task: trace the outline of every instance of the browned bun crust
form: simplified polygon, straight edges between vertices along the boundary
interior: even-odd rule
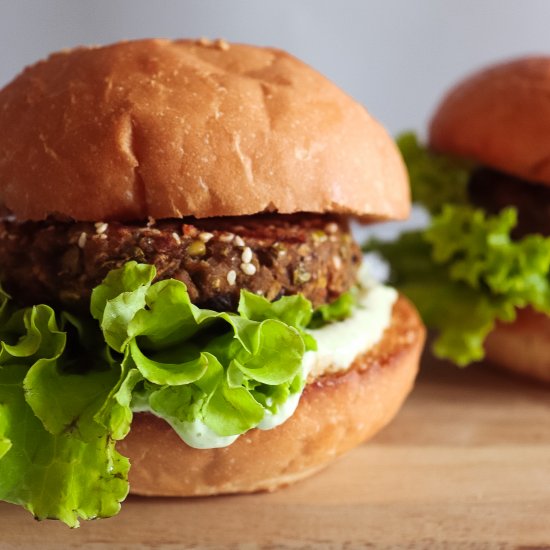
[[[405,168],[391,138],[363,107],[314,70],[281,50],[206,41],[141,40],[97,48],[81,48],[57,53],[27,69],[0,92],[0,204],[21,220],[39,220],[56,213],[83,221],[184,217],[204,217],[253,214],[260,212],[336,212],[383,219],[406,217],[409,211],[409,191]]]
[[[369,352],[357,358],[352,367],[343,374],[324,376],[307,386],[295,414],[281,426],[268,431],[252,430],[239,438],[234,444],[222,449],[197,450],[187,446],[165,422],[147,413],[135,414],[130,435],[119,444],[121,452],[131,460],[130,483],[131,493],[154,496],[194,496],[241,492],[270,491],[305,477],[321,469],[334,459],[373,435],[393,418],[413,385],[425,336],[425,331],[416,311],[406,299],[400,297],[394,306],[391,326],[385,331],[381,341]]]
[[[550,57],[528,57],[496,65],[476,73],[462,81],[449,92],[436,110],[430,125],[429,142],[434,150],[472,159],[482,164],[527,180],[550,184],[550,158],[548,146],[548,137],[550,130]]]
[[[529,308],[518,310],[516,321],[512,323],[501,323],[490,333],[485,343],[486,355],[489,361],[493,362],[497,365],[523,375],[546,382],[550,382],[550,317]]]

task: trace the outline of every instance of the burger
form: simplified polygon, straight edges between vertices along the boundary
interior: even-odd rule
[[[495,65],[469,76],[449,91],[436,110],[429,127],[428,146],[422,146],[413,134],[403,134],[398,141],[410,173],[413,200],[430,211],[433,217],[427,229],[403,234],[396,243],[373,243],[372,247],[382,252],[391,263],[393,281],[414,300],[426,322],[437,334],[434,346],[435,354],[464,365],[486,357],[493,364],[550,383],[550,168],[547,139],[550,134],[550,57],[528,57]]]
[[[361,270],[362,255],[349,230],[352,216],[367,221],[406,217],[410,204],[407,173],[393,140],[363,108],[314,70],[280,50],[204,40],[142,40],[60,52],[30,67],[0,91],[0,278],[3,286],[0,307],[0,499],[25,506],[38,519],[55,518],[76,527],[79,520],[116,515],[128,491],[139,495],[190,496],[269,491],[310,475],[381,429],[396,413],[413,385],[425,332],[415,309],[393,289],[371,281]]]

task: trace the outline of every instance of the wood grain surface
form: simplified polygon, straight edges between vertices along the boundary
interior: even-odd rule
[[[0,504],[0,548],[83,548],[170,548],[396,548],[550,548],[550,389],[480,366],[462,370],[430,360],[426,361],[414,392],[396,421],[370,443],[365,444],[315,477],[273,494],[196,499],[192,500],[129,498],[118,517],[84,524],[76,531],[55,522],[36,523],[26,511],[7,504]]]

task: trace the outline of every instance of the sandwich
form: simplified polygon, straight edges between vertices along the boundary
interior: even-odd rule
[[[314,70],[281,50],[203,40],[143,40],[59,52],[28,68],[0,91],[0,282],[0,499],[24,506],[38,519],[53,518],[77,527],[79,520],[114,516],[128,493],[153,496],[194,496],[269,491],[308,476],[377,432],[393,418],[414,383],[425,330],[414,307],[393,289],[374,282],[361,270],[362,252],[350,233],[350,217],[371,221],[406,217],[410,206],[408,180],[400,154],[385,130],[357,103]]]
[[[431,120],[427,146],[422,145],[413,133],[404,134],[397,140],[410,173],[413,201],[427,209],[432,216],[429,226],[419,231],[405,233],[394,243],[370,243],[369,248],[379,250],[390,263],[393,282],[415,302],[428,326],[436,333],[433,349],[437,355],[463,366],[485,358],[491,363],[541,381],[550,382],[550,165],[548,161],[547,140],[550,130],[550,57],[529,57],[498,64],[475,73],[457,84],[442,100]]]

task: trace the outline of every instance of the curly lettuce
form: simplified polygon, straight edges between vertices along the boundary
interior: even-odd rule
[[[468,183],[473,166],[471,162],[446,155],[437,154],[432,152],[421,144],[414,133],[409,132],[401,135],[396,139],[397,144],[406,165],[410,181],[412,199],[414,203],[421,205],[433,214],[439,213],[446,204],[468,204]]]
[[[78,516],[87,519],[110,516],[117,513],[128,491],[127,479],[128,461],[115,451],[115,443],[109,432],[94,419],[94,414],[107,395],[117,371],[106,364],[101,370],[88,372],[75,366],[66,345],[66,333],[62,331],[51,307],[39,306],[15,311],[5,319],[1,329],[0,379],[0,499],[23,505],[38,519],[51,518],[60,519],[72,527],[78,525]],[[8,305],[4,297],[3,309]]]
[[[253,427],[260,426],[265,417],[272,417],[291,398],[298,398],[305,384],[302,362],[305,351],[317,349],[315,339],[305,331],[314,317],[326,319],[346,315],[342,304],[334,306],[334,313],[317,313],[303,296],[284,297],[274,303],[242,290],[237,314],[211,311],[192,305],[184,283],[172,279],[154,283],[155,267],[131,262],[109,274],[92,293],[89,317],[79,317],[41,305],[17,310],[7,295],[0,291],[0,499],[26,507],[37,519],[56,518],[75,528],[80,520],[113,516],[128,493],[128,460],[117,452],[116,443],[128,434],[134,411],[148,410],[168,421],[186,442],[201,448],[197,439],[202,433],[226,444]]]
[[[313,313],[309,328],[318,328],[335,321],[340,321],[347,318],[351,315],[352,311],[356,304],[356,298],[351,291],[343,292],[335,301],[322,305]]]
[[[413,134],[406,134],[397,140],[410,173],[413,198],[429,210],[433,216],[430,224],[425,230],[405,233],[395,242],[370,242],[366,248],[381,253],[391,266],[391,281],[416,304],[426,324],[437,333],[432,350],[437,356],[449,359],[462,366],[484,358],[483,342],[497,321],[512,322],[516,316],[516,309],[528,306],[550,315],[550,239],[535,234],[513,241],[511,233],[517,222],[517,211],[513,208],[505,209],[498,214],[490,216],[468,204],[467,187],[469,171],[468,165],[452,158],[430,152],[421,146]]]

